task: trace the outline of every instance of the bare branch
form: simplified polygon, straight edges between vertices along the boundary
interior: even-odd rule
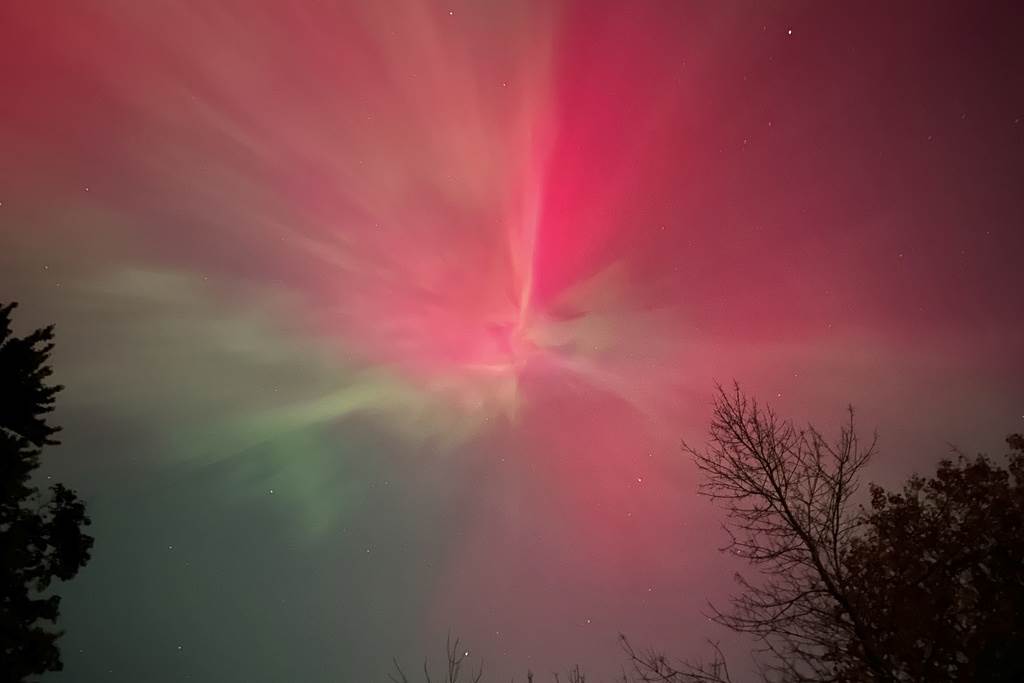
[[[726,613],[712,606],[711,619],[734,630],[755,635],[761,642],[762,650],[778,661],[768,668],[792,680],[830,680],[836,662],[849,657],[862,657],[877,680],[889,680],[875,652],[870,630],[846,594],[843,557],[860,525],[851,501],[859,487],[861,471],[875,452],[876,439],[864,449],[857,438],[852,407],[836,441],[830,442],[812,424],[801,430],[745,395],[735,383],[730,392],[719,386],[706,448],[699,450],[683,443],[683,451],[691,456],[704,478],[698,490],[724,508],[729,541],[724,550],[747,561],[758,573],[756,582],[737,576],[741,592],[732,599],[732,609]],[[656,672],[671,674],[666,680],[704,680],[697,678],[670,678],[680,670],[659,668],[661,662],[653,662]]]

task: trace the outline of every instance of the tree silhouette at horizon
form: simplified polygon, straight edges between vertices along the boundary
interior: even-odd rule
[[[46,383],[52,372],[49,362],[54,345],[54,329],[51,324],[19,338],[12,331],[12,313],[17,304],[0,305],[0,675],[1,681],[21,682],[30,676],[63,669],[57,641],[63,633],[55,627],[59,615],[60,597],[49,592],[54,579],[68,581],[89,561],[93,539],[82,531],[90,523],[84,504],[74,492],[58,482],[43,492],[31,481],[45,447],[59,444],[55,436],[61,429],[47,422],[61,386]]]
[[[747,561],[757,575],[736,577],[740,588],[728,611],[711,607],[710,618],[731,630],[753,636],[758,644],[762,680],[816,683],[927,681],[957,683],[983,680],[998,683],[1024,680],[1024,667],[1018,654],[1024,645],[1024,487],[1024,437],[1016,433],[1005,439],[1010,449],[1003,468],[984,455],[940,461],[934,476],[914,475],[895,493],[870,484],[868,506],[855,503],[864,467],[876,453],[876,437],[865,444],[858,438],[851,408],[836,440],[830,442],[812,424],[801,428],[745,395],[737,384],[732,392],[719,388],[706,448],[684,447],[703,475],[700,491],[724,508],[729,542],[724,550]],[[658,652],[637,650],[623,637],[623,644],[638,679],[647,683],[731,683],[725,654],[716,645],[710,663],[674,662]]]

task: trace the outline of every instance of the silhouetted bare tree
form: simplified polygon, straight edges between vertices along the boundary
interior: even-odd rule
[[[464,680],[462,676],[463,672],[463,663],[468,655],[468,651],[462,651],[460,638],[456,637],[453,641],[450,633],[446,640],[447,672],[437,681],[445,683],[459,683]],[[396,673],[388,675],[393,683],[410,683],[396,658],[393,662]],[[466,679],[474,683],[479,683],[483,675],[483,662],[481,661],[476,672]],[[425,658],[423,666],[423,674],[425,683],[433,683],[434,679],[431,675],[428,662]]]
[[[703,476],[699,491],[724,507],[729,541],[723,550],[745,560],[758,572],[754,579],[736,575],[740,590],[726,612],[711,606],[710,618],[734,631],[751,635],[758,641],[760,677],[766,681],[786,683],[1009,682],[1024,680],[1024,533],[1024,436],[1009,436],[1008,468],[1001,468],[984,456],[941,462],[934,477],[914,476],[895,494],[872,485],[869,508],[854,503],[863,469],[875,452],[876,439],[863,444],[857,436],[852,408],[833,442],[811,425],[801,429],[749,398],[735,385],[731,391],[718,388],[707,447],[699,449],[683,444]],[[636,650],[624,636],[620,637],[635,680],[647,683],[732,683],[724,652],[714,642],[709,662],[671,660],[656,651]],[[455,683],[461,668],[457,642],[449,648],[449,683]],[[569,683],[584,683],[578,668],[570,676]],[[395,683],[408,683],[403,674]]]
[[[734,598],[731,612],[713,611],[712,618],[733,630],[754,635],[773,656],[766,665],[789,680],[829,680],[852,658],[863,663],[877,681],[889,680],[867,622],[850,601],[843,558],[862,521],[852,500],[859,486],[860,472],[875,452],[875,438],[864,448],[856,434],[852,407],[835,443],[827,441],[813,425],[800,429],[741,393],[736,385],[730,394],[720,387],[711,423],[709,447],[699,450],[683,444],[704,476],[700,491],[726,508],[729,540],[726,550],[751,563],[761,576],[753,582],[737,574],[742,591]]]
[[[761,677],[766,680],[851,683],[869,681],[1024,681],[1024,667],[1019,654],[1024,645],[1024,487],[1024,436],[1009,436],[1008,468],[997,467],[986,456],[942,462],[931,479],[915,475],[895,494],[872,485],[870,508],[853,504],[863,468],[875,452],[875,440],[864,446],[856,435],[852,409],[835,442],[828,441],[812,426],[800,429],[734,389],[718,389],[707,447],[699,450],[684,444],[704,477],[699,491],[724,506],[729,541],[724,550],[746,560],[759,573],[753,580],[737,574],[741,589],[727,612],[711,606],[710,618],[734,631],[753,635],[761,644]],[[723,654],[716,646],[710,663],[671,661],[656,652],[638,652],[623,637],[623,643],[638,679],[650,683],[727,683],[731,679]]]
[[[718,387],[707,447],[699,450],[684,443],[682,449],[692,457],[704,477],[699,491],[724,507],[729,541],[724,550],[745,560],[759,572],[755,580],[736,574],[741,590],[732,600],[732,609],[724,612],[712,605],[710,618],[735,631],[753,635],[759,643],[764,677],[792,681],[834,681],[851,659],[864,664],[873,681],[890,681],[865,618],[855,609],[848,594],[844,555],[861,522],[852,499],[858,488],[860,473],[875,451],[875,441],[863,445],[856,434],[852,409],[835,442],[829,442],[813,425],[801,429],[749,398],[735,385],[731,391]],[[625,641],[627,652],[641,680],[672,682],[730,681],[725,659],[717,648],[711,663],[672,663],[655,653],[638,653]]]
[[[470,672],[462,666],[470,652],[463,649],[461,641],[457,636],[454,641],[449,633],[445,646],[447,665],[440,678],[435,678],[430,671],[429,663],[425,658],[423,666],[423,683],[481,683],[484,673],[482,660],[478,665],[475,671]],[[565,679],[566,683],[586,683],[586,676],[577,664],[567,671]],[[393,662],[395,671],[388,676],[392,683],[411,683],[396,658]],[[526,671],[526,683],[534,683],[534,675],[532,671]],[[556,683],[562,683],[562,676],[558,673],[552,673],[552,680]],[[624,675],[620,683],[627,683]]]
[[[665,655],[655,650],[637,650],[624,635],[620,635],[620,640],[634,674],[636,680],[646,683],[733,683],[730,674],[725,657],[718,644],[710,641],[713,654],[710,662],[691,662],[683,660],[671,660]],[[628,680],[623,675],[623,681]]]

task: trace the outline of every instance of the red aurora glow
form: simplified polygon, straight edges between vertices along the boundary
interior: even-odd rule
[[[876,479],[901,478],[953,442],[983,450],[1020,421],[1023,335],[1019,296],[1024,138],[1020,27],[992,6],[743,5],[673,2],[274,2],[37,2],[0,7],[0,240],[0,297],[20,299],[26,315],[57,323],[59,380],[68,386],[65,442],[54,466],[97,504],[97,560],[66,600],[68,677],[76,681],[109,680],[377,680],[394,653],[413,661],[456,628],[486,657],[496,677],[583,661],[599,673],[615,670],[617,632],[688,655],[704,642],[704,599],[726,595],[734,563],[720,555],[717,513],[695,495],[694,472],[678,453],[678,439],[701,440],[713,383],[735,379],[784,413],[830,426],[850,401],[884,438]],[[114,613],[125,626],[123,641],[109,636]]]

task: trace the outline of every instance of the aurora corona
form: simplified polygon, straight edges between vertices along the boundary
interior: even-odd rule
[[[97,539],[95,559],[62,602],[68,681],[379,681],[392,656],[418,662],[453,630],[483,656],[495,681],[584,662],[600,681],[618,672],[617,632],[667,650],[704,641],[703,605],[732,591],[733,559],[719,555],[716,512],[696,495],[696,474],[677,444],[703,439],[714,383],[735,380],[785,414],[829,426],[850,402],[883,437],[878,481],[898,480],[923,466],[907,453],[944,453],[948,442],[999,453],[986,439],[1020,423],[1024,324],[1019,312],[1024,136],[1020,28],[997,3],[862,4],[415,0],[0,2],[0,301],[19,300],[19,326],[56,324],[61,440],[48,465],[88,500]]]

